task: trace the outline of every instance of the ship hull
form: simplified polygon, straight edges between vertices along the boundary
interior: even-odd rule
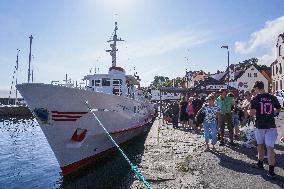
[[[106,134],[97,121],[94,116],[88,109],[85,102],[88,101],[89,106],[118,144],[128,141],[147,130],[147,123],[151,121],[154,112],[152,106],[148,102],[140,100],[136,100],[124,97],[67,87],[43,84],[22,84],[17,86],[18,89],[38,121],[40,126],[48,141],[56,157],[64,175],[74,172],[79,168],[86,165],[99,157],[114,147],[114,145],[109,139]]]

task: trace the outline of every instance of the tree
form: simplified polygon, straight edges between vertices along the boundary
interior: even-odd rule
[[[156,88],[156,89],[162,86],[167,85],[168,85],[169,79],[168,77],[162,76],[156,76],[155,75],[154,80],[151,84],[151,88]]]
[[[173,87],[171,86],[177,87],[181,85],[181,84],[184,80],[183,78],[179,77],[175,78],[170,80],[169,77],[161,76],[156,76],[155,75],[154,80],[150,85],[151,89],[158,89],[162,87]]]

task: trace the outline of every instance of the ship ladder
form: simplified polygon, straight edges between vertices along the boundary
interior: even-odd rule
[[[144,185],[147,189],[152,189],[151,185],[149,184],[136,165],[132,163],[125,153],[123,151],[115,141],[110,134],[106,129],[94,112],[94,110],[93,112],[89,106],[88,101],[85,101],[85,103],[88,109],[92,114],[94,118],[98,121],[99,124],[103,129],[107,135],[108,137],[111,141],[117,148],[122,155],[129,164],[132,170],[139,179]]]

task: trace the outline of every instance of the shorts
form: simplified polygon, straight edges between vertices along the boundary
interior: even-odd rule
[[[272,147],[273,148],[278,136],[277,129],[275,128],[272,128],[268,129],[255,129],[255,135],[257,143],[258,144],[264,144],[269,147]]]

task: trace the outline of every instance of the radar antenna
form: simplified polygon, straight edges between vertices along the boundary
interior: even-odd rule
[[[115,22],[114,35],[113,34],[112,39],[111,39],[106,42],[114,42],[110,44],[111,50],[106,50],[106,52],[109,52],[112,58],[112,66],[115,67],[116,67],[116,51],[118,51],[118,49],[116,47],[116,42],[119,41],[125,41],[120,38],[117,38],[117,36],[116,31],[118,30],[117,23],[118,22]]]

